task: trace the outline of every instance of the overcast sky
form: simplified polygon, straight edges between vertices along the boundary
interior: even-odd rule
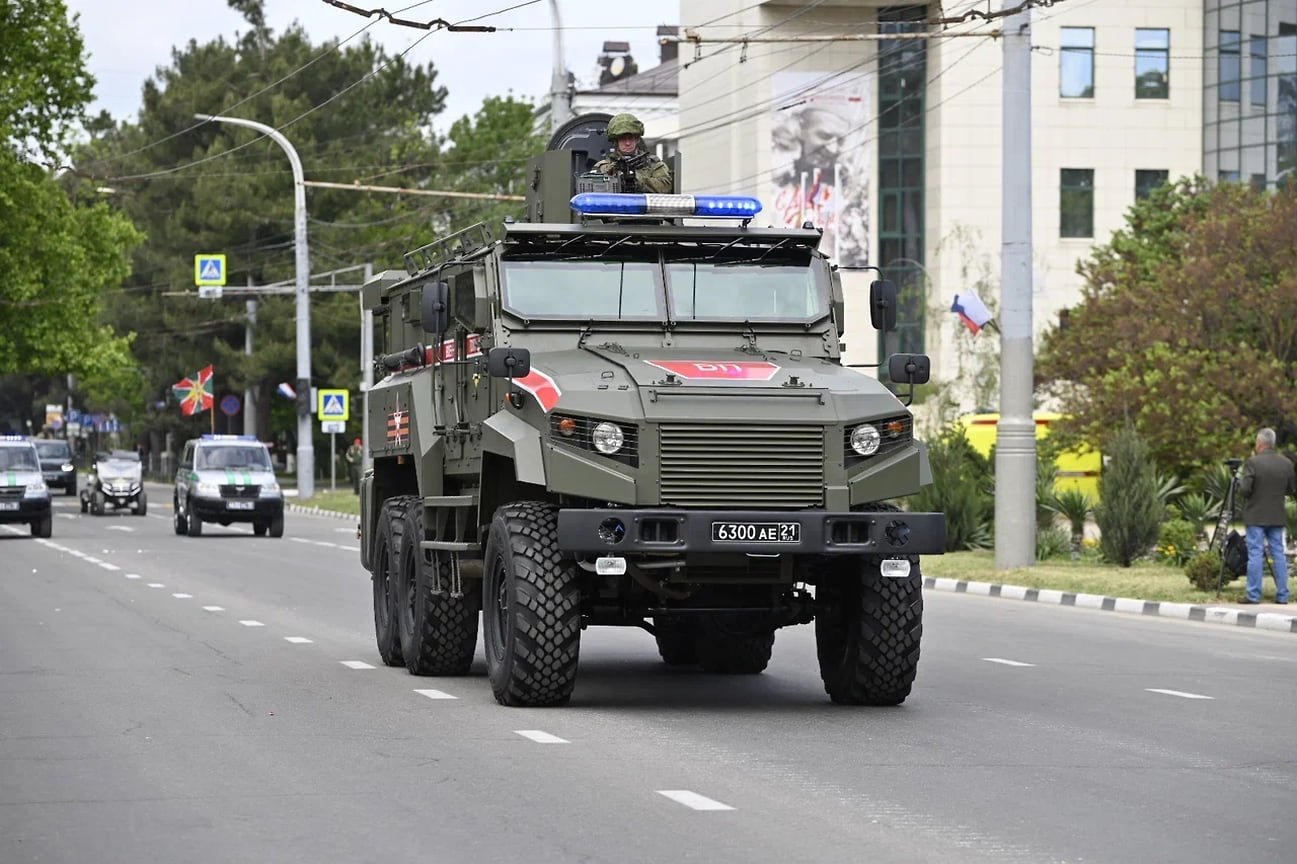
[[[80,14],[80,26],[89,56],[89,68],[97,80],[91,114],[105,108],[117,119],[126,119],[139,111],[141,87],[158,66],[170,66],[171,50],[195,38],[201,44],[222,35],[230,42],[236,32],[247,30],[247,23],[222,0],[66,0],[69,12]],[[435,63],[439,82],[448,89],[446,110],[435,125],[443,132],[456,117],[475,112],[486,96],[508,94],[538,98],[549,92],[553,55],[550,4],[542,1],[476,22],[514,30],[485,34],[440,32],[432,34],[406,57],[415,64]],[[656,25],[678,23],[677,2],[616,2],[612,0],[560,0],[566,67],[581,80],[591,78],[604,40],[628,41],[641,70],[657,64]],[[318,0],[264,0],[269,26],[278,34],[294,21],[300,22],[315,44],[334,38],[343,39],[365,26],[366,19]],[[411,7],[413,0],[349,0],[350,5],[366,8],[408,9],[397,17],[425,21],[441,17],[454,23],[525,2],[521,0],[434,0]],[[366,32],[394,54],[407,48],[427,31],[395,26],[382,20]]]

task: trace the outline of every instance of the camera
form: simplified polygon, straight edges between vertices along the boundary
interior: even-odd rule
[[[1237,471],[1243,463],[1243,459],[1239,458],[1230,458],[1225,460],[1224,464],[1234,471]]]

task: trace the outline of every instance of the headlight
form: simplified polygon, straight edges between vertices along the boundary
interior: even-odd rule
[[[274,480],[261,485],[260,494],[264,497],[273,497],[281,494],[280,486]]]
[[[216,497],[220,495],[219,485],[215,483],[205,482],[199,482],[195,488],[196,493],[201,496]]]
[[[620,427],[614,423],[602,422],[595,426],[592,435],[592,440],[596,450],[604,455],[612,455],[619,451],[624,443],[624,435]]]
[[[46,493],[48,488],[46,484],[42,481],[37,481],[28,484],[26,488],[26,496],[36,496]]]
[[[875,426],[868,424],[862,424],[853,430],[850,437],[850,444],[853,450],[860,456],[870,456],[877,452],[881,441],[880,431]]]
[[[70,472],[74,470],[74,467],[71,463],[61,465],[61,471],[66,472]]]

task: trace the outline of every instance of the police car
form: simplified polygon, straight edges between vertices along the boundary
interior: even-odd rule
[[[51,497],[42,475],[38,453],[34,445],[23,436],[0,436],[0,523],[23,522],[30,524],[32,537],[49,538],[52,534],[52,510]]]
[[[177,535],[201,536],[203,522],[213,522],[227,526],[236,522],[251,523],[255,536],[283,537],[284,498],[274,475],[268,447],[253,436],[208,434],[186,442],[175,479],[173,498],[174,510],[174,530]]]

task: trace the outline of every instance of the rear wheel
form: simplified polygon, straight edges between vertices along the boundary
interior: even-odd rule
[[[561,556],[557,543],[557,507],[539,502],[520,502],[499,507],[494,516],[485,553],[483,598],[484,640],[489,677],[496,700],[507,706],[547,706],[565,704],[574,690],[579,654],[581,597],[576,566]]]
[[[883,577],[878,559],[853,556],[833,563],[827,578],[817,586],[816,634],[818,659],[826,691],[835,703],[865,705],[894,705],[902,703],[910,692],[916,676],[922,631],[922,579],[917,559],[911,561],[908,576]]]
[[[391,666],[403,666],[403,661],[395,611],[395,568],[400,554],[401,526],[406,509],[419,501],[413,497],[401,497],[384,500],[377,522],[372,574],[373,604],[376,642],[379,654],[385,664]]]
[[[173,498],[173,528],[174,534],[181,536],[187,534],[187,527],[185,519],[177,500]]]
[[[188,536],[193,537],[199,537],[202,533],[202,521],[195,511],[191,499],[185,508],[186,526]]]
[[[669,666],[680,666],[693,665],[698,662],[695,641],[694,629],[690,627],[687,621],[680,618],[664,617],[654,617],[655,639],[659,653],[664,663]]]
[[[82,514],[87,513],[89,508],[88,503],[88,499],[84,494],[80,499],[80,510]]]
[[[463,675],[469,672],[476,650],[481,588],[480,580],[470,583],[473,587],[460,598],[450,597],[454,563],[449,553],[434,550],[431,561],[427,561],[419,545],[423,537],[423,507],[417,503],[404,513],[397,573],[397,618],[402,656],[410,674],[444,676]]]
[[[757,674],[763,671],[769,663],[775,636],[774,629],[752,620],[752,616],[738,613],[709,615],[703,619],[695,644],[698,661],[705,671],[723,674]]]

